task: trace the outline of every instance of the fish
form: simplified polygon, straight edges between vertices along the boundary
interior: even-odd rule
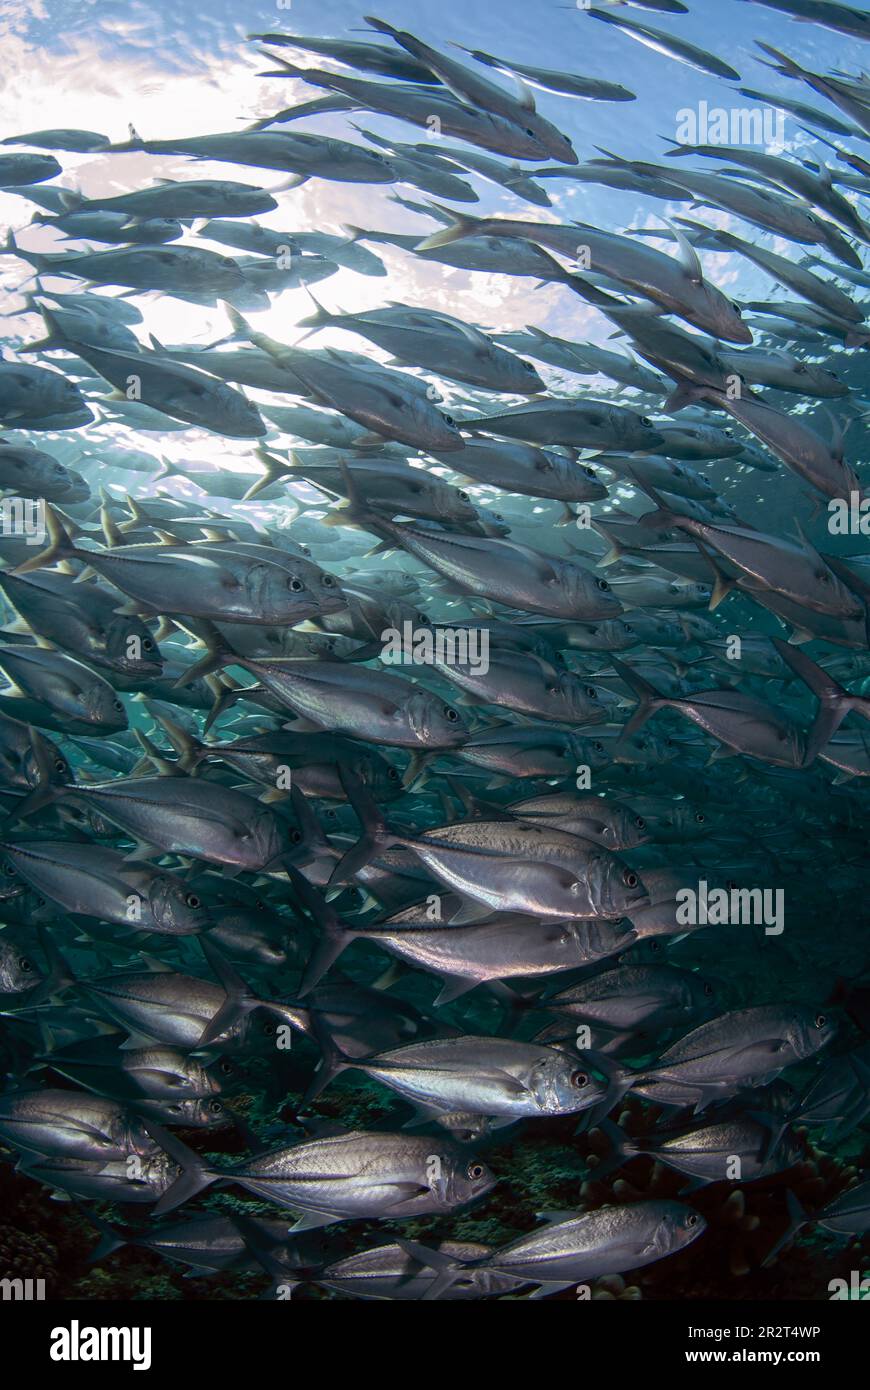
[[[703,1235],[707,1225],[700,1214],[684,1204],[661,1198],[621,1207],[609,1206],[564,1219],[562,1215],[506,1246],[472,1262],[474,1266],[516,1281],[515,1288],[534,1283],[541,1294],[553,1293],[599,1276],[640,1267],[686,1246]],[[441,1276],[427,1295],[433,1299],[448,1290],[464,1266],[459,1266],[446,1255],[437,1259]],[[422,1260],[428,1257],[416,1243],[411,1248]],[[436,1258],[429,1253],[428,1260],[434,1264]]]
[[[740,81],[740,74],[722,59],[679,37],[609,12],[593,8],[588,9],[589,16],[616,26],[628,35],[652,50],[673,58],[707,74],[736,81]]]
[[[390,1219],[456,1209],[484,1195],[496,1181],[484,1163],[464,1157],[460,1151],[431,1139],[376,1132],[352,1131],[277,1149],[236,1167],[228,1176],[248,1191],[301,1213],[293,1229],[302,1231],[361,1216]],[[178,1181],[156,1204],[156,1215],[175,1209],[189,1192],[221,1179],[221,1172],[205,1170],[195,1156]]]

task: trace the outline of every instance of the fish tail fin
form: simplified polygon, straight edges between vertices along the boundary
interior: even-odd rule
[[[310,1084],[303,1098],[303,1104],[310,1104],[341,1073],[354,1067],[355,1063],[339,1046],[331,1032],[321,1025],[316,1028],[316,1036],[321,1048],[321,1057],[316,1067]]]
[[[79,553],[73,544],[68,533],[55,510],[50,504],[46,503],[44,509],[49,544],[41,551],[16,567],[11,572],[13,576],[23,575],[35,570],[51,565],[62,559],[77,557]]]
[[[576,1132],[587,1132],[589,1128],[597,1128],[607,1140],[608,1150],[599,1163],[589,1170],[589,1179],[598,1182],[620,1168],[641,1151],[634,1146],[632,1141],[615,1123],[603,1115],[592,1124],[587,1118],[588,1112],[584,1112],[581,1116]]]
[[[255,450],[255,454],[259,461],[264,464],[264,472],[254,482],[245,494],[242,500],[247,503],[276,481],[293,471],[292,467],[270,452],[263,446],[258,446]]]
[[[336,867],[330,879],[330,885],[350,882],[377,854],[394,845],[404,843],[401,837],[392,832],[359,778],[349,767],[341,766],[339,770],[340,778],[350,803],[361,824],[363,832],[357,843],[345,854]]]
[[[148,713],[164,731],[177,755],[180,767],[186,772],[192,772],[207,753],[206,746],[187,732],[182,726],[165,714],[149,707],[148,702],[143,700],[144,707]]]
[[[273,69],[270,73],[261,75],[292,76],[307,79],[309,70],[301,68],[277,54],[262,50],[258,50],[260,56],[280,65],[277,70]],[[275,117],[269,117],[266,121],[256,123],[261,129],[264,124],[269,124]],[[249,127],[253,129],[258,127]]]
[[[197,938],[207,962],[226,994],[226,999],[205,1027],[196,1046],[204,1047],[211,1043],[227,1029],[237,1023],[248,1013],[261,1006],[261,1002],[222,954],[206,936]]]
[[[483,225],[484,220],[442,205],[431,200],[427,205],[437,210],[438,214],[449,217],[449,223],[441,230],[434,233],[418,245],[416,249],[418,252],[436,249],[462,239],[478,234],[478,228]]]
[[[773,643],[779,654],[799,678],[817,696],[818,708],[815,720],[807,739],[803,766],[808,767],[831,739],[849,711],[849,696],[843,687],[803,652],[778,638],[773,638]]]
[[[357,933],[343,922],[327,902],[323,895],[292,865],[286,865],[285,869],[296,896],[304,909],[319,928],[320,938],[307,963],[297,995],[301,998],[311,991],[347,946],[354,940]]]
[[[37,930],[38,938],[49,969],[49,974],[38,990],[39,999],[51,997],[75,985],[77,981],[72,969],[54,941],[48,928],[44,925],[40,924]]]
[[[265,1272],[273,1278],[272,1288],[263,1297],[289,1297],[292,1293],[306,1279],[299,1277],[300,1269],[290,1267],[279,1259],[276,1251],[280,1252],[282,1247],[273,1242],[267,1233],[254,1218],[239,1214],[233,1214],[229,1218],[243,1239],[245,1247]]]
[[[53,780],[51,773],[51,752],[48,744],[43,735],[30,725],[28,729],[36,766],[37,780],[35,788],[26,796],[10,814],[6,824],[24,819],[46,806],[53,804],[66,793],[67,787]]]
[[[774,1263],[779,1254],[784,1247],[791,1243],[797,1233],[808,1222],[808,1216],[796,1195],[789,1189],[786,1195],[789,1223],[784,1233],[777,1241],[762,1261],[762,1267],[767,1267]]]
[[[347,506],[341,509],[345,524],[350,520],[363,529],[381,536],[381,541],[376,550],[394,548],[396,542],[388,535],[384,536],[383,527],[384,517],[378,518],[366,507],[346,460],[342,458],[338,461],[347,499]]]
[[[314,306],[314,312],[310,315],[297,321],[297,327],[305,327],[314,330],[332,323],[335,316],[321,305],[310,289],[306,287],[308,295]]]
[[[435,1271],[436,1276],[432,1284],[423,1295],[421,1301],[432,1301],[437,1299],[460,1278],[465,1268],[478,1262],[477,1259],[465,1260],[425,1246],[417,1242],[400,1237],[396,1241],[406,1254],[417,1263]]]
[[[88,1256],[88,1264],[99,1263],[113,1253],[129,1244],[131,1239],[131,1232],[121,1229],[116,1229],[108,1224],[105,1220],[82,1204],[79,1208],[79,1212],[94,1228],[99,1234],[100,1238],[97,1244]]]
[[[231,665],[239,659],[237,654],[213,623],[204,619],[186,620],[181,625],[206,647],[206,654],[192,666],[186,669],[176,683],[176,687],[182,687],[200,678],[213,673],[225,665]]]
[[[637,729],[641,727],[656,710],[661,707],[663,698],[654,687],[634,670],[614,656],[610,656],[610,663],[616,672],[638,699],[638,706],[623,729],[621,737],[626,738],[631,736]]]
[[[755,44],[771,58],[775,59],[777,63],[766,63],[765,65],[784,75],[791,76],[802,76],[805,71],[793,60],[779,50],[757,39]]]
[[[159,1216],[175,1209],[221,1178],[221,1174],[207,1167],[201,1156],[189,1148],[177,1136],[148,1120],[143,1120],[142,1125],[148,1134],[181,1170],[181,1174],[162,1196],[153,1209],[153,1215]]]
[[[227,300],[223,300],[222,304],[230,321],[232,332],[221,341],[250,341],[253,330],[240,312]]]
[[[617,540],[610,533],[605,523],[597,518],[593,518],[591,523],[592,527],[608,544],[609,548],[605,555],[596,561],[597,566],[601,568],[610,566],[620,560],[625,552]]]
[[[245,689],[241,684],[228,677],[206,676],[206,682],[210,685],[214,697],[214,701],[205,720],[202,731],[204,736],[208,734],[214,723],[242,697]]]

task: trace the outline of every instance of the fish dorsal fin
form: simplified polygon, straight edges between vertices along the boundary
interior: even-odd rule
[[[697,252],[682,229],[668,219],[664,219],[674,236],[678,248],[680,262],[688,275],[695,283],[700,285],[703,281],[703,270]]]
[[[514,72],[512,76],[517,86],[520,106],[525,110],[531,113],[536,112],[536,104],[534,94],[531,88],[528,84],[521,76]]]

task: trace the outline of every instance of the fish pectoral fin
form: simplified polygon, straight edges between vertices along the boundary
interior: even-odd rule
[[[449,975],[442,977],[442,988],[434,1002],[436,1007],[453,1001],[476,987],[479,981],[465,977]]]
[[[319,1228],[336,1222],[341,1218],[332,1213],[312,1210],[301,1215],[289,1229],[289,1233],[295,1233]]]
[[[449,920],[449,926],[458,926],[474,924],[483,920],[491,915],[492,909],[471,899],[462,899],[460,906]]]

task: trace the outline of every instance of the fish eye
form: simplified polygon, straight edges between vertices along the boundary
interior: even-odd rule
[[[585,693],[589,698],[593,699],[597,699],[597,692],[594,687],[588,685],[585,689]]]
[[[16,870],[13,864],[7,862],[4,867],[4,871],[7,876],[15,876]]]
[[[464,502],[469,501],[469,496],[467,492],[461,490],[457,492],[458,499]]]
[[[322,577],[322,584],[326,587],[333,587],[336,582],[334,577],[329,574],[324,574]]]
[[[265,1036],[274,1036],[277,1031],[276,1024],[269,1022],[265,1022],[262,1027],[262,1031]]]
[[[589,1082],[589,1075],[581,1071],[577,1071],[572,1074],[570,1078],[572,1086],[578,1089],[583,1089]]]
[[[219,1065],[219,1069],[223,1075],[227,1076],[232,1075],[235,1069],[232,1063],[227,1059],[223,1059]]]
[[[735,301],[730,301],[730,305],[732,309],[738,316],[738,317],[742,317],[742,309],[739,303]]]
[[[399,771],[394,767],[390,767],[387,776],[388,776],[388,780],[396,782],[400,780]]]
[[[641,425],[647,428],[651,428],[653,422],[649,417],[641,416],[640,421]]]
[[[596,580],[596,586],[599,590],[604,591],[609,591],[610,587],[607,581],[600,578]]]
[[[637,874],[630,869],[626,869],[623,874],[623,880],[626,886],[630,888],[635,888],[639,882]]]
[[[20,958],[18,961],[18,968],[25,973],[30,973],[33,969],[32,963],[26,958]]]
[[[534,139],[536,136],[534,130],[526,128],[525,133]]]
[[[443,414],[443,418],[446,423],[451,426],[455,427],[456,422],[454,418],[447,414]]]
[[[480,1180],[483,1176],[485,1171],[483,1165],[479,1163],[472,1163],[467,1166],[466,1173],[467,1177],[473,1181]]]
[[[640,830],[646,830],[646,823],[643,817],[637,817],[635,821],[636,828]]]
[[[523,360],[522,364],[525,371],[529,374],[533,374],[536,370],[532,364],[524,360]]]
[[[224,1108],[221,1102],[215,1099],[209,1103],[209,1112],[214,1115],[222,1114]]]
[[[594,480],[597,476],[594,470],[590,467],[585,467],[584,471],[587,476]]]
[[[705,823],[706,816],[701,812],[696,813],[694,818],[696,823],[701,824]]]
[[[299,592],[304,588],[302,581],[295,576],[288,579],[287,584],[288,589],[294,592]]]
[[[686,1225],[691,1228],[694,1228],[698,1223],[699,1219],[697,1213],[691,1213],[686,1219]]]
[[[185,899],[186,904],[190,909],[195,910],[200,907],[200,900],[198,896],[194,894],[188,894]]]
[[[123,713],[124,709],[123,703],[119,700],[113,701],[113,706],[116,711]]]
[[[451,707],[445,705],[443,712],[449,722],[457,722],[459,718],[457,711]]]
[[[142,642],[142,646],[145,651],[151,651],[153,648],[153,644],[151,640],[145,637]]]
[[[61,757],[54,760],[54,768],[58,773],[67,772],[67,765]]]
[[[592,744],[593,751],[601,753],[604,751],[604,747],[602,743],[597,741]]]
[[[826,1024],[827,1020],[825,1015],[820,1014],[815,1017],[814,1024],[817,1029],[823,1028]]]
[[[288,838],[292,844],[299,844],[303,839],[302,833],[298,828],[293,828],[289,833]]]

